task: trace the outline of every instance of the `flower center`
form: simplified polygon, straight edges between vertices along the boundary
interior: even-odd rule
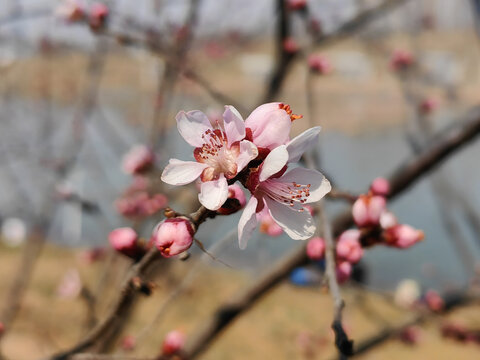
[[[302,185],[295,182],[289,183],[282,183],[277,181],[267,180],[261,184],[261,190],[274,200],[281,203],[294,207],[296,203],[304,204],[307,200],[310,195],[310,190],[311,184]],[[304,211],[303,206],[298,210]]]
[[[239,153],[239,147],[238,143],[233,144],[229,149],[226,133],[219,129],[209,129],[201,136],[204,143],[201,147],[195,149],[194,152],[195,159],[199,162],[209,165],[209,168],[205,169],[201,180],[206,181],[216,180],[221,173],[224,173],[227,178],[232,178],[236,175],[237,171],[236,159]]]
[[[287,112],[288,116],[289,115],[292,122],[295,120],[303,118],[303,115],[299,115],[293,114],[293,112],[291,109],[290,105],[282,103],[280,103],[279,106],[279,108]]]

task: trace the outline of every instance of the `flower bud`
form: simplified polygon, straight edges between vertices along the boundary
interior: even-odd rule
[[[389,228],[384,232],[384,236],[388,245],[393,246],[404,249],[410,247],[424,239],[424,235],[423,231],[414,228],[408,225],[403,224],[399,224]]]
[[[229,193],[226,202],[216,212],[222,215],[229,215],[234,213],[242,209],[246,204],[246,198],[244,193],[241,187],[235,184],[228,186]]]
[[[395,50],[390,61],[390,65],[393,70],[398,71],[402,71],[406,70],[411,66],[414,64],[415,60],[413,56],[409,51],[403,50]]]
[[[426,115],[430,114],[437,108],[439,104],[437,100],[433,98],[426,98],[428,99],[424,99],[419,105],[419,112],[424,115]]]
[[[410,345],[414,345],[418,343],[420,341],[421,335],[421,330],[419,327],[415,326],[409,326],[402,330],[402,331],[399,335],[399,340],[406,344]]]
[[[382,196],[384,197],[388,195],[390,191],[390,184],[388,180],[384,178],[380,177],[374,179],[370,187],[370,191],[371,191],[373,195],[377,195]]]
[[[289,37],[285,39],[283,43],[283,48],[286,53],[290,54],[294,54],[299,51],[299,46],[298,44],[293,37]]]
[[[183,332],[176,330],[172,331],[170,331],[166,336],[163,342],[162,349],[163,355],[172,355],[179,352],[182,348],[184,346],[185,340],[185,336]]]
[[[109,9],[108,8],[105,4],[101,3],[95,3],[91,6],[89,20],[90,28],[95,31],[97,31],[101,29],[105,26],[105,23],[109,13]]]
[[[108,238],[111,245],[114,249],[124,255],[132,258],[136,258],[144,253],[145,253],[145,249],[141,247],[138,241],[139,239],[137,233],[132,228],[128,227],[118,228],[110,232]]]
[[[152,165],[154,161],[154,153],[147,146],[143,145],[136,145],[130,149],[128,153],[127,152],[123,158],[122,167],[124,172],[128,174],[138,174],[144,171],[149,169]]]
[[[396,225],[397,225],[397,220],[395,216],[392,212],[388,211],[385,211],[381,214],[379,222],[382,229],[388,229]]]
[[[121,341],[121,348],[125,351],[131,351],[135,348],[136,344],[136,338],[132,335],[126,335]]]
[[[307,256],[312,260],[320,260],[324,258],[325,252],[325,243],[323,239],[319,237],[315,237],[311,239],[307,242],[306,248]]]
[[[282,229],[273,219],[267,209],[268,208],[264,208],[261,212],[257,214],[257,220],[260,224],[259,231],[273,237],[279,236],[283,234],[283,230]]]
[[[288,9],[292,11],[296,11],[303,10],[305,9],[307,4],[307,0],[288,0],[287,3]]]
[[[193,242],[194,231],[190,221],[184,218],[171,218],[163,221],[156,226],[152,234],[155,246],[156,246],[164,257],[168,258],[179,254],[190,248]]]
[[[358,227],[368,227],[377,226],[379,223],[381,214],[385,211],[386,205],[386,199],[381,196],[371,196],[361,195],[355,202],[352,208],[352,213],[354,220]]]
[[[350,277],[352,273],[353,268],[351,263],[347,261],[343,261],[339,263],[338,262],[336,268],[336,272],[337,282],[341,284],[347,281]]]
[[[333,68],[330,62],[325,56],[316,54],[313,54],[308,57],[308,63],[310,70],[321,75],[324,75],[330,73],[333,69]]]
[[[357,263],[361,259],[363,255],[363,250],[360,243],[360,239],[361,235],[360,231],[355,229],[351,229],[343,232],[340,236],[337,243],[336,250],[337,256],[343,260],[345,260],[353,264]]]
[[[436,291],[432,290],[428,290],[425,294],[424,298],[427,305],[429,309],[435,312],[439,312],[443,309],[445,305],[444,301],[441,297]]]

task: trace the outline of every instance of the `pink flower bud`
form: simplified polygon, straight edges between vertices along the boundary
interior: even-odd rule
[[[190,248],[193,242],[194,230],[189,220],[182,218],[170,218],[172,219],[167,219],[157,225],[154,230],[152,235],[154,239],[154,243],[164,257],[168,258],[179,254]]]
[[[312,260],[320,260],[324,258],[325,250],[325,243],[323,239],[319,237],[314,237],[308,241],[306,248],[307,256]]]
[[[130,335],[126,335],[121,341],[121,348],[125,351],[131,351],[135,348],[136,344],[136,339],[134,336]]]
[[[380,177],[374,179],[370,187],[370,191],[371,191],[373,195],[377,195],[382,196],[384,197],[388,195],[390,191],[390,184],[388,180],[384,178]]]
[[[438,107],[439,103],[437,99],[431,98],[427,98],[422,101],[419,106],[419,112],[424,115],[427,115],[431,113]]]
[[[287,3],[288,9],[293,11],[304,10],[307,4],[307,0],[288,0]]]
[[[356,229],[352,229],[343,232],[340,236],[337,243],[336,250],[337,256],[342,259],[354,264],[358,262],[362,258],[363,254],[363,250],[360,243],[361,232]]]
[[[58,6],[55,12],[55,15],[64,20],[70,23],[81,21],[85,18],[85,6],[82,1],[76,0],[65,0]]]
[[[395,50],[390,61],[390,65],[393,70],[398,71],[402,71],[407,69],[412,65],[414,64],[415,60],[413,56],[409,51],[403,50]]]
[[[358,227],[365,227],[378,226],[381,214],[385,211],[386,205],[386,199],[381,196],[369,196],[361,195],[355,202],[352,208],[352,213],[354,220]]]
[[[269,151],[279,146],[287,143],[290,139],[290,131],[292,121],[302,118],[302,115],[297,115],[293,113],[289,105],[277,102],[260,105],[245,119],[246,133],[246,139],[253,142],[259,149],[260,155],[262,155],[262,151],[267,150],[267,155]]]
[[[414,345],[418,343],[421,337],[421,330],[419,327],[415,326],[407,326],[399,335],[399,339],[404,343],[410,345]]]
[[[383,211],[380,217],[380,224],[383,229],[388,229],[396,225],[397,225],[397,220],[395,216],[392,212],[388,211]]]
[[[324,75],[330,73],[333,69],[333,68],[330,62],[325,56],[316,54],[311,54],[308,58],[308,64],[310,69],[315,72],[319,74]]]
[[[386,240],[388,245],[394,246],[403,249],[408,248],[421,241],[424,237],[423,231],[414,228],[408,225],[403,224],[399,224],[392,227],[388,229],[384,232],[384,236]]]
[[[105,4],[101,3],[95,3],[91,6],[90,11],[89,23],[91,28],[91,29],[95,31],[99,30],[104,27],[107,18],[109,13],[109,9],[108,8]]]
[[[137,174],[147,170],[151,167],[154,161],[154,155],[152,151],[148,147],[144,145],[136,145],[130,149],[128,153],[124,156],[122,165],[124,173],[131,174]]]
[[[300,50],[299,46],[293,37],[289,37],[285,39],[283,43],[283,48],[286,53],[290,54],[294,54]]]
[[[82,287],[80,276],[76,269],[68,269],[65,273],[57,289],[57,297],[65,299],[71,299],[75,298],[80,294]]]
[[[138,243],[138,236],[136,232],[132,228],[128,227],[124,227],[122,228],[118,228],[110,232],[108,238],[111,245],[115,250],[129,257],[136,257],[141,252],[141,248]]]
[[[350,262],[346,261],[341,261],[343,262],[337,263],[336,270],[336,275],[338,283],[342,284],[343,283],[347,281],[350,277],[352,273],[352,265]]]
[[[436,291],[432,290],[428,290],[425,294],[425,301],[430,310],[437,312],[441,311],[444,307],[445,305],[444,301],[441,297]]]
[[[244,193],[242,189],[239,185],[233,184],[228,187],[229,193],[227,200],[217,212],[222,215],[227,215],[232,214],[240,210],[245,207],[246,203],[246,198]]]
[[[171,355],[177,353],[181,350],[184,345],[185,341],[185,336],[183,332],[176,330],[172,331],[170,331],[166,336],[163,342],[162,349],[163,355]]]

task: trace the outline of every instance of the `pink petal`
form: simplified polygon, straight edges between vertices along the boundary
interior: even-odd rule
[[[310,195],[306,199],[306,203],[310,203],[318,201],[331,191],[331,186],[328,180],[319,172],[315,170],[307,169],[299,167],[291,170],[286,173],[277,180],[284,183],[288,183],[295,182],[301,185],[306,185],[311,184],[309,189]]]
[[[202,182],[201,187],[201,192],[198,197],[201,204],[205,206],[208,210],[218,210],[225,202],[228,196],[228,184],[226,179],[222,173],[217,180],[212,181]]]
[[[273,175],[279,172],[286,164],[289,156],[285,145],[277,147],[268,154],[264,161],[260,171],[259,178],[260,182],[264,181]]]
[[[189,161],[183,161],[176,159],[170,159],[169,164],[165,168],[161,176],[161,180],[168,184],[175,185],[184,185],[192,182],[198,178],[201,174],[204,169],[208,167],[208,165],[201,163]]]
[[[229,148],[235,142],[243,140],[245,137],[246,132],[245,129],[245,124],[242,117],[238,111],[232,106],[225,106],[225,111],[223,115],[224,124],[225,132],[227,136],[228,144]]]
[[[298,162],[305,151],[318,143],[318,137],[321,130],[321,126],[319,126],[308,129],[287,143],[287,150],[289,154],[289,158],[288,162]]]
[[[238,226],[239,247],[242,249],[245,249],[253,231],[257,225],[256,211],[258,200],[253,196],[252,196],[246,206],[239,221]]]
[[[252,131],[253,142],[259,147],[266,148],[271,150],[278,146],[286,143],[289,139],[289,135],[291,127],[291,119],[285,110],[279,108],[279,103],[271,103],[262,105],[255,109],[245,121],[245,126],[251,129]]]
[[[270,214],[274,220],[284,231],[290,237],[295,240],[305,240],[313,236],[316,228],[313,222],[313,219],[308,211],[296,211],[287,206],[265,196],[265,201],[269,209]]]
[[[202,136],[207,130],[212,128],[211,124],[208,118],[205,114],[198,110],[194,110],[186,113],[183,111],[179,112],[176,117],[178,131],[188,144],[195,147],[201,147],[204,142]]]
[[[239,145],[240,145],[240,151],[238,156],[236,160],[237,168],[237,173],[241,171],[251,160],[255,159],[258,155],[258,150],[256,146],[251,142],[247,140],[242,140]]]

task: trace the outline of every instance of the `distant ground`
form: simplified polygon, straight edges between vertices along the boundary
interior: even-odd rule
[[[235,322],[204,355],[203,359],[239,360],[244,359],[333,359],[335,354],[332,344],[332,334],[329,328],[332,314],[332,306],[329,295],[320,288],[301,288],[285,283],[265,297],[250,311]],[[38,263],[30,286],[26,293],[19,316],[12,330],[3,340],[4,344],[3,350],[8,359],[23,360],[38,359],[52,352],[66,347],[78,340],[85,331],[86,313],[85,303],[80,299],[61,299],[56,296],[56,290],[65,270],[77,268],[85,285],[94,292],[104,263],[86,264],[79,260],[80,253],[47,245]],[[193,332],[218,304],[226,300],[253,279],[232,270],[217,266],[200,268],[192,285],[168,307],[159,324],[150,330],[134,354],[151,355],[156,353],[166,332],[178,328],[188,333]],[[420,343],[416,346],[408,346],[396,340],[391,340],[360,357],[362,359],[416,360],[431,359],[441,360],[478,358],[480,351],[480,346],[472,344],[462,344],[442,338],[439,331],[442,319],[434,317],[422,325]],[[346,302],[345,324],[350,336],[359,343],[389,324],[397,324],[408,319],[412,314],[396,308],[387,297],[365,293],[348,286],[344,288]],[[161,270],[156,280],[159,287],[150,298],[141,299],[124,334],[134,335],[153,318],[170,290],[193,264],[193,260],[185,262],[170,260],[172,266],[169,271],[170,285]],[[0,251],[0,272],[6,275],[0,283],[0,300],[3,308],[9,284],[20,259],[20,249],[13,250],[2,247]],[[127,264],[124,259],[116,258],[109,283],[113,285],[101,294],[98,314],[100,318],[112,300],[112,290],[118,287]],[[474,328],[480,326],[480,313],[476,304],[453,312],[448,317]],[[314,352],[309,356],[306,348]]]

